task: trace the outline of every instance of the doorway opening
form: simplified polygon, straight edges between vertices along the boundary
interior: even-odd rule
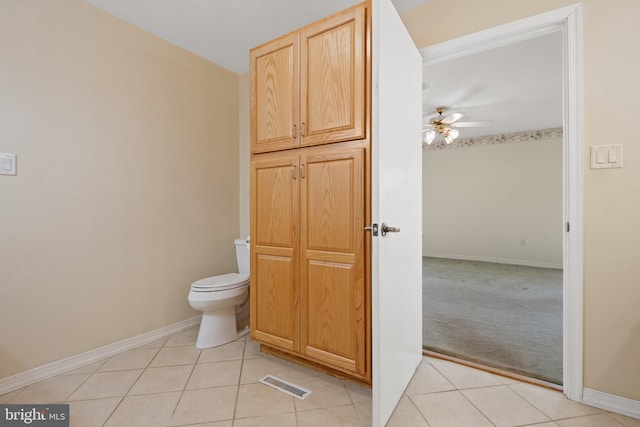
[[[560,152],[562,197],[560,202],[561,218],[556,229],[561,238],[562,296],[562,348],[562,376],[563,391],[571,400],[582,401],[582,217],[581,133],[580,129],[581,115],[581,78],[580,55],[581,32],[580,25],[580,5],[574,5],[518,21],[422,49],[425,66],[429,66],[480,52],[487,54],[492,49],[556,33],[560,34],[561,64],[562,131]],[[505,261],[496,255],[484,258],[480,257],[464,260],[478,263],[492,261]],[[531,241],[525,237],[518,237],[515,245],[527,247]],[[441,178],[445,180],[457,174],[463,174],[469,170],[457,170]],[[509,261],[518,260],[520,248],[515,248]],[[425,216],[429,215],[428,200],[423,200],[423,211]],[[553,267],[544,265],[538,266],[532,265],[533,269]],[[473,208],[467,215],[480,215]],[[477,175],[467,174],[470,183]],[[468,69],[467,74],[475,74],[477,69]],[[482,86],[475,86],[476,93],[482,91]],[[423,239],[429,239],[427,228]],[[431,89],[428,77],[425,86]],[[545,170],[546,166],[539,165],[539,169]],[[508,266],[512,262],[499,262]],[[428,291],[425,291],[425,298],[429,297]],[[454,235],[465,237],[458,232]]]
[[[423,148],[423,345],[425,349],[556,384],[562,385],[562,119],[562,33],[557,31],[545,35],[424,67],[424,111],[430,111],[444,104],[451,105],[443,120],[460,134],[451,144],[437,137]]]

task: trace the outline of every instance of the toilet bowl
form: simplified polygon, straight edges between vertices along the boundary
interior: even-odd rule
[[[213,347],[225,344],[247,334],[249,329],[237,330],[236,307],[242,305],[247,301],[249,293],[249,244],[247,240],[235,240],[236,252],[239,273],[231,273],[204,278],[192,283],[188,296],[188,301],[192,308],[203,312],[202,318],[196,344],[196,347],[201,349]]]

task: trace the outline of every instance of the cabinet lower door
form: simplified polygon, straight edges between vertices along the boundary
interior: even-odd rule
[[[252,337],[264,343],[288,350],[299,351],[299,335],[298,236],[299,197],[298,156],[280,156],[251,162],[251,283],[250,287],[251,327]]]
[[[301,353],[316,360],[341,370],[362,375],[365,373],[367,348],[366,300],[364,266],[364,185],[363,148],[346,150],[321,150],[301,156],[300,174],[301,226]]]

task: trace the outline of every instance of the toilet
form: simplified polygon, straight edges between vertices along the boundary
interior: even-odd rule
[[[188,301],[192,308],[203,312],[202,318],[196,344],[196,347],[201,349],[213,347],[225,344],[247,334],[249,330],[247,327],[240,331],[237,330],[236,309],[247,304],[249,292],[249,240],[236,239],[235,243],[237,264],[239,273],[231,273],[204,278],[192,283],[188,296]]]

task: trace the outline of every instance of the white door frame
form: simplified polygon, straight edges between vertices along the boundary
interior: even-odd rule
[[[562,31],[563,37],[563,215],[565,227],[563,237],[563,392],[570,399],[582,403],[583,395],[583,191],[582,148],[582,47],[581,4],[575,4],[427,47],[420,50],[424,60],[424,65],[430,65],[536,37],[553,32]]]

